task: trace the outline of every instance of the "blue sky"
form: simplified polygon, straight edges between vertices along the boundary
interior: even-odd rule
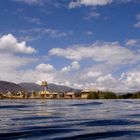
[[[1,0],[0,3],[0,55],[2,68],[0,71],[0,80],[12,81],[17,83],[24,82],[35,82],[39,83],[39,81],[46,80],[50,83],[54,83],[83,89],[85,88],[90,89],[111,90],[118,92],[135,91],[140,90],[140,36],[140,4],[139,0]]]

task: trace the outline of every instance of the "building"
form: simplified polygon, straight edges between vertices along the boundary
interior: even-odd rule
[[[57,99],[61,98],[59,93],[55,92],[52,92],[53,99]]]
[[[21,91],[20,91],[16,93],[14,93],[8,92],[7,95],[8,98],[19,99],[21,99],[26,98],[26,94]]]
[[[64,98],[67,99],[74,99],[75,97],[75,96],[74,92],[68,92],[64,94]]]
[[[41,91],[39,93],[39,98],[53,99],[54,99],[58,97],[58,93],[54,92],[50,92],[48,89],[48,83],[46,81],[42,81],[41,86]]]
[[[85,89],[81,91],[81,99],[88,99],[89,93],[90,92],[92,92],[88,89]]]
[[[81,92],[81,99],[88,99],[89,93],[87,92]]]

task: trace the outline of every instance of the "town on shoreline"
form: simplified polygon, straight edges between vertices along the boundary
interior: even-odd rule
[[[82,90],[78,92],[66,92],[62,93],[58,92],[53,92],[48,90],[48,83],[46,81],[42,81],[40,88],[40,91],[36,92],[36,91],[29,92],[25,91],[12,92],[8,91],[5,93],[0,93],[0,99],[130,99],[140,99],[140,92],[130,93],[125,94],[121,95],[118,95],[115,93],[107,91],[102,91],[96,90],[98,91],[88,90]]]

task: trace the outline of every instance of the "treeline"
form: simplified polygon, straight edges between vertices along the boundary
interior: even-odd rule
[[[136,92],[138,93],[126,93],[128,94],[118,96],[118,98],[123,99],[140,99],[140,92]]]
[[[88,99],[140,99],[140,92],[134,93],[129,93],[121,95],[117,95],[116,93],[110,92],[88,92]]]

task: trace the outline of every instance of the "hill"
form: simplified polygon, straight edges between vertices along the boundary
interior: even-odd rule
[[[5,93],[9,91],[12,92],[17,92],[23,90],[21,86],[17,84],[9,82],[4,81],[0,81],[0,92]]]
[[[72,88],[65,86],[53,84],[48,84],[48,89],[49,91],[58,92],[62,92],[60,93],[65,92],[79,92],[80,90]],[[38,84],[34,83],[20,83],[19,86],[20,86],[27,91],[31,92],[32,91],[39,91],[41,88]]]

